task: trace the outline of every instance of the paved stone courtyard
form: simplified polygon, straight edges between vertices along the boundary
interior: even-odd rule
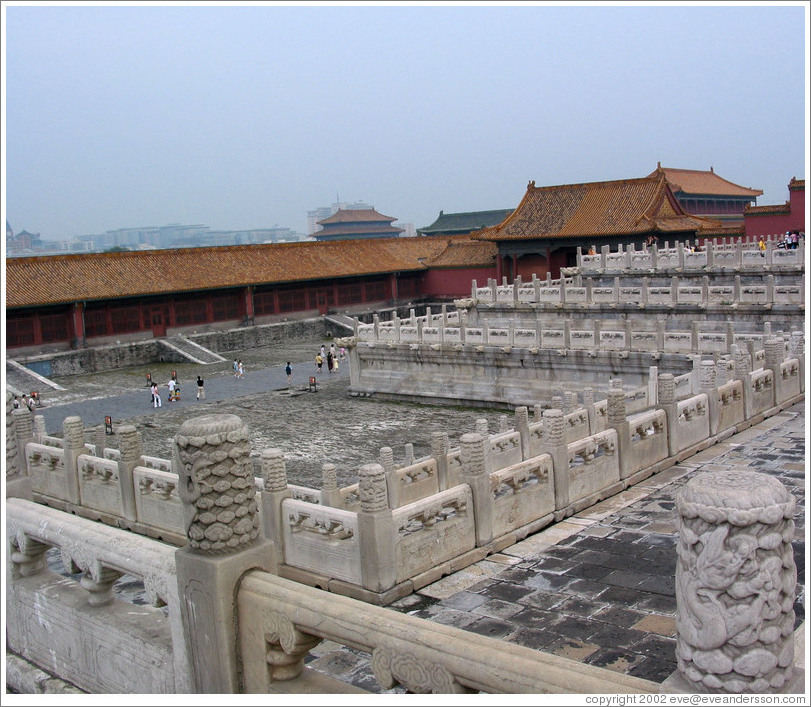
[[[775,476],[793,492],[798,501],[794,548],[798,574],[796,626],[805,620],[805,404],[798,404],[646,481],[394,603],[391,609],[661,683],[675,671],[675,545],[677,538],[675,495],[694,474],[743,467]],[[244,381],[230,375],[230,361],[205,368],[207,402],[196,402],[192,384],[202,366],[161,364],[150,371],[158,382],[168,381],[171,370],[177,370],[183,387],[183,400],[151,409],[142,371],[116,371],[57,381],[68,390],[48,395],[43,413],[49,433],[57,433],[66,414],[80,414],[87,425],[102,423],[104,414],[113,415],[115,425],[134,422],[142,432],[146,454],[169,457],[172,437],[183,420],[201,412],[236,413],[250,426],[255,454],[268,445],[285,450],[289,482],[319,487],[321,463],[337,463],[341,483],[354,482],[359,465],[376,460],[380,446],[392,446],[397,461],[403,457],[405,443],[413,443],[415,456],[427,455],[433,431],[448,431],[453,443],[484,417],[494,432],[503,411],[378,402],[347,397],[348,363],[336,373],[318,375],[318,392],[307,392],[306,379],[315,372],[314,356],[321,342],[301,342],[284,350],[239,352],[247,371]],[[379,694],[366,654],[326,641],[315,648],[309,659],[309,666]],[[141,601],[139,582],[122,582],[118,589],[132,601]],[[288,390],[283,368],[288,356],[294,367],[293,388]]]

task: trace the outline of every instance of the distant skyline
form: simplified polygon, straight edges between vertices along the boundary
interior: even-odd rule
[[[808,3],[598,5],[529,3],[391,5],[387,3],[307,4],[54,4],[3,2],[3,215],[16,233],[24,228],[50,241],[129,227],[203,223],[215,231],[281,227],[307,234],[307,212],[337,201],[364,201],[381,213],[421,229],[444,213],[516,208],[530,179],[539,186],[644,177],[658,166],[713,171],[730,182],[764,191],[758,205],[785,203],[791,178],[805,179],[808,163]]]

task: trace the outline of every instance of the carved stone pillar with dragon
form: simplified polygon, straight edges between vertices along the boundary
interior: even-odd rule
[[[742,469],[700,474],[688,482],[676,499],[680,524],[676,575],[678,672],[673,683],[678,691],[681,677],[683,690],[707,693],[760,693],[793,692],[802,671],[794,667],[794,605],[797,574],[793,554],[795,499],[777,478]]]

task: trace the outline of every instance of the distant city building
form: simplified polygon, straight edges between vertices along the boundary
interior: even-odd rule
[[[673,194],[684,209],[692,215],[711,218],[721,221],[724,226],[742,225],[744,221],[744,209],[756,205],[756,198],[762,195],[763,191],[737,185],[715,174],[712,165],[708,171],[667,168],[663,168],[659,162],[656,170],[647,177],[663,175],[667,181]]]
[[[15,235],[7,220],[6,225],[6,255],[10,257],[28,255],[36,255],[44,252],[43,242],[39,234],[33,234],[28,232],[24,229]]]
[[[324,206],[307,212],[307,234],[311,236],[317,231],[321,229],[318,222],[325,219],[334,214],[339,210],[358,210],[373,209],[373,206],[361,201],[353,202],[341,202],[337,200],[328,207]]]
[[[404,229],[392,226],[392,222],[397,220],[393,217],[385,216],[372,209],[339,209],[335,214],[318,222],[322,229],[314,233],[313,237],[319,241],[328,241],[352,239],[370,239],[396,237],[403,233]]]
[[[403,232],[401,233],[400,237],[416,237],[418,233],[413,223],[399,222],[395,222],[393,225],[398,228],[402,228]]]
[[[446,214],[442,210],[434,222],[430,225],[416,230],[419,235],[432,236],[441,236],[462,235],[498,225],[512,213],[513,209],[501,209],[484,211],[452,213]]]

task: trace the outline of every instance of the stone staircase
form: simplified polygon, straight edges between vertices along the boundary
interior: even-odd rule
[[[6,364],[6,389],[12,393],[17,395],[28,394],[34,391],[39,391],[47,387],[57,390],[65,390],[54,382],[11,359],[7,359]]]
[[[337,335],[349,335],[354,334],[354,326],[355,320],[346,314],[336,313],[323,316],[326,321],[339,327],[345,331],[341,333],[336,332]]]
[[[167,338],[158,340],[159,344],[171,350],[175,353],[180,355],[190,362],[204,365],[216,363],[225,361],[226,359],[214,352],[192,341],[186,337],[181,335],[177,335]]]

